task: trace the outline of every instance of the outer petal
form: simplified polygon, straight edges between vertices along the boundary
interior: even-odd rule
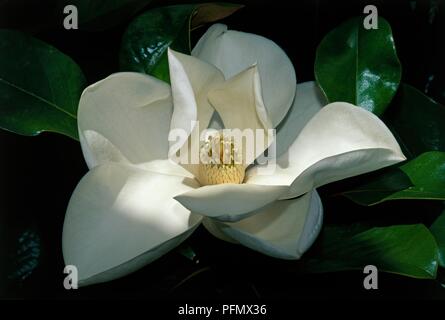
[[[269,186],[238,184],[219,184],[217,185],[208,185],[181,194],[175,197],[180,203],[193,212],[197,213],[223,221],[237,221],[252,214],[257,210],[273,202],[288,191],[288,187],[284,186]]]
[[[247,176],[246,183],[250,184],[291,185],[290,192],[284,198],[294,197],[305,193],[314,188],[328,183],[368,172],[397,163],[406,159],[403,154],[397,142],[390,131],[380,119],[368,111],[350,104],[342,102],[336,102],[328,105],[321,109],[308,123],[286,153],[277,159],[277,165],[273,175],[259,175],[259,167],[254,167],[246,172]]]
[[[232,242],[236,241],[252,249],[273,257],[285,259],[298,259],[312,244],[318,235],[322,225],[323,208],[319,196],[315,190],[295,199],[275,202],[256,214],[243,220],[234,223],[213,221],[210,224],[208,221],[204,224],[209,232],[221,239]]]
[[[268,130],[272,128],[270,120],[262,98],[260,79],[257,66],[252,66],[239,74],[219,85],[209,92],[208,98],[210,102],[216,110],[224,123],[224,127],[230,129],[251,130],[253,139],[256,139],[256,130],[261,130],[264,134],[264,145],[260,146],[255,143],[255,145],[249,145],[253,159],[248,160],[245,154],[243,160],[249,164],[263,152],[273,141],[273,135],[268,136]],[[246,145],[240,149],[247,151]]]
[[[74,265],[78,268],[79,284],[86,285],[111,280],[128,274],[160,257],[184,240],[200,222],[200,217],[192,214],[172,198],[177,194],[196,187],[194,180],[176,176],[153,173],[134,167],[113,163],[108,163],[93,169],[81,180],[73,194],[66,213],[63,232],[63,252],[66,265]]]
[[[296,81],[295,71],[291,62],[283,50],[270,40],[257,35],[242,32],[227,30],[227,26],[220,24],[216,24],[211,26],[198,42],[192,52],[193,55],[216,66],[223,72],[226,79],[229,79],[254,64],[258,64],[259,72],[263,89],[263,94],[265,105],[269,113],[273,127],[277,126],[285,116],[290,107],[295,95]]]
[[[78,112],[78,123],[80,140],[85,159],[90,169],[108,161],[131,163],[136,164],[158,159],[167,159],[169,126],[172,113],[172,103],[169,86],[155,78],[137,73],[126,72],[113,74],[107,78],[92,85],[85,89],[80,100]]]
[[[285,153],[303,129],[307,123],[327,102],[315,81],[311,81],[298,84],[295,98],[291,107],[287,115],[286,116],[276,129],[276,156],[278,157]]]
[[[224,241],[237,244],[238,242],[235,240],[229,237],[221,231],[220,225],[221,225],[219,221],[215,219],[208,217],[204,217],[202,221],[202,225],[214,236],[219,239]]]
[[[194,175],[186,169],[180,165],[169,159],[164,160],[156,160],[141,164],[136,167],[156,173],[167,175],[172,175],[181,177],[186,178],[194,179]]]

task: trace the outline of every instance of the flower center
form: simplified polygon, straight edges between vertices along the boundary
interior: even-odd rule
[[[245,167],[242,163],[241,158],[241,154],[235,146],[233,139],[224,137],[221,133],[217,132],[208,136],[201,146],[200,151],[200,161],[198,175],[198,180],[204,185],[209,185],[229,183],[240,184],[243,182],[245,174]]]

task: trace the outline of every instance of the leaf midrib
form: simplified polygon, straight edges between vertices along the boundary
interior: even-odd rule
[[[32,92],[20,87],[9,81],[5,79],[0,77],[0,81],[13,88],[35,98],[48,105],[66,114],[74,119],[77,119],[76,115],[74,115],[48,100]]]

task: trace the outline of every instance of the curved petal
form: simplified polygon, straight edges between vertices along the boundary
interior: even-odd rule
[[[321,91],[315,81],[310,81],[297,84],[297,89],[294,101],[286,116],[276,129],[276,156],[278,157],[285,153],[303,129],[308,122],[327,102]]]
[[[282,198],[295,197],[305,193],[312,189],[325,184],[382,168],[402,161],[406,159],[391,132],[379,118],[370,112],[348,103],[336,102],[328,105],[321,109],[308,123],[286,153],[277,159],[274,173],[269,175],[259,174],[260,166],[253,167],[246,172],[246,183],[250,184],[273,185],[287,185],[291,186],[288,194]]]
[[[232,242],[236,241],[252,249],[273,257],[285,259],[298,259],[312,244],[320,232],[322,224],[323,210],[321,202],[317,192],[314,190],[298,198],[290,200],[277,201],[268,206],[252,216],[234,223],[213,221],[209,223],[204,224],[207,230],[219,238],[228,241]]]
[[[130,165],[130,163],[120,151],[120,150],[104,137],[95,131],[85,130],[82,139],[88,140],[90,148],[85,151],[90,152],[89,150],[95,150],[94,159],[99,163],[113,162]],[[169,159],[160,159],[158,160],[153,160],[137,164],[134,164],[134,166],[157,173],[180,176],[194,179],[194,175],[190,171]],[[88,156],[90,160],[92,155],[91,153]]]
[[[188,138],[192,132],[196,124],[198,118],[197,103],[191,82],[185,70],[184,66],[172,50],[168,49],[168,60],[172,94],[174,107],[170,125],[169,140],[169,157],[176,155],[178,151],[184,152],[188,152]]]
[[[94,84],[85,89],[80,99],[78,111],[78,123],[80,140],[85,159],[89,168],[111,161],[137,164],[158,159],[166,159],[168,152],[168,137],[170,121],[172,113],[172,103],[169,85],[152,77],[136,73],[126,72],[113,74],[105,79]]]
[[[171,78],[173,90],[173,95],[175,103],[175,109],[178,107],[185,108],[182,104],[189,103],[193,99],[185,100],[175,98],[176,89],[180,87],[182,83],[176,83],[179,81],[184,81],[183,76],[177,73],[185,72],[188,80],[193,91],[197,107],[197,119],[202,130],[207,128],[214,112],[213,108],[210,104],[207,98],[207,93],[216,85],[224,82],[224,76],[221,71],[214,66],[191,56],[180,53],[173,50],[169,49],[168,53],[169,57],[169,61],[171,68]],[[176,103],[180,104],[182,106],[177,106]],[[179,63],[181,67],[177,65]]]
[[[190,235],[201,219],[186,209],[173,199],[174,196],[196,187],[194,180],[172,175],[164,175],[121,164],[107,163],[93,169],[80,181],[71,198],[66,214],[63,231],[63,252],[65,263],[77,266],[80,285],[87,285],[119,278],[151,262],[176,246]]]
[[[237,244],[238,242],[235,240],[229,237],[221,231],[221,230],[219,226],[220,224],[218,220],[212,218],[206,217],[205,216],[202,220],[202,224],[205,228],[210,233],[217,238],[224,241]]]
[[[155,160],[138,165],[137,167],[142,169],[156,173],[167,175],[172,175],[181,177],[185,178],[194,179],[195,176],[192,173],[182,166],[173,161],[169,159],[163,160]]]
[[[196,175],[198,170],[199,154],[191,154],[195,150],[193,143],[199,143],[199,139],[201,132],[207,128],[215,112],[214,108],[210,104],[208,100],[208,92],[217,85],[224,82],[224,76],[216,67],[198,59],[169,49],[168,54],[172,91],[174,104],[174,108],[170,130],[171,130],[169,155],[173,158],[192,174]]]
[[[232,129],[240,129],[240,138],[246,136],[245,144],[240,149],[244,150],[243,161],[247,165],[264,152],[273,141],[274,137],[269,131],[272,127],[267,111],[264,105],[261,93],[261,85],[257,67],[256,65],[249,68],[211,90],[208,95],[208,99],[218,113],[222,120],[225,128]],[[264,134],[262,144],[257,139],[256,133],[259,129]],[[251,134],[251,143],[250,145],[247,138],[248,134],[247,129]],[[236,136],[236,131],[231,132]],[[242,140],[238,140],[242,144]]]
[[[287,192],[288,187],[284,186],[269,186],[238,184],[219,184],[205,186],[180,194],[174,198],[191,211],[197,213],[223,221],[237,221],[248,216],[257,210],[273,202]]]
[[[259,72],[263,89],[263,96],[265,104],[270,116],[273,127],[277,126],[285,116],[291,105],[295,95],[296,81],[296,76],[292,63],[282,49],[272,41],[263,37],[249,33],[227,30],[227,26],[220,24],[216,24],[211,26],[198,42],[192,52],[193,55],[209,63],[214,65],[222,71],[227,80],[254,64],[258,64]]]

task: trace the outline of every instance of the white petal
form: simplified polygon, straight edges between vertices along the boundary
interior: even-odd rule
[[[297,84],[296,96],[290,109],[286,116],[276,129],[276,156],[278,157],[285,153],[303,129],[307,123],[327,102],[315,81],[309,81],[303,83]]]
[[[232,242],[236,241],[252,249],[273,257],[285,259],[298,259],[313,243],[321,230],[323,211],[322,205],[319,196],[315,190],[298,198],[290,200],[277,201],[250,217],[234,223],[213,221],[212,224],[206,223],[205,225],[208,230],[219,238]]]
[[[185,149],[180,152],[185,152],[188,148],[186,143],[196,124],[198,118],[197,103],[191,82],[180,60],[174,55],[172,50],[168,49],[168,57],[171,87],[174,107],[170,125],[170,134],[175,134],[175,139],[172,140],[173,136],[169,136],[169,157],[175,155],[178,150]],[[174,133],[178,130],[182,133],[186,135],[178,135]]]
[[[63,231],[63,253],[66,264],[77,266],[80,285],[87,285],[119,278],[151,262],[176,246],[188,236],[200,222],[200,217],[191,213],[172,198],[197,186],[194,180],[172,175],[164,175],[121,164],[107,163],[93,169],[80,181],[71,198],[66,214]]]
[[[170,49],[168,52],[171,71],[171,79],[173,90],[173,95],[175,102],[175,108],[186,109],[182,104],[185,103],[191,103],[192,99],[176,99],[175,96],[176,88],[179,88],[185,84],[176,82],[180,81],[184,81],[184,76],[181,72],[185,72],[187,78],[193,92],[197,107],[197,117],[201,130],[203,130],[207,128],[214,111],[207,98],[208,92],[216,85],[224,82],[224,76],[221,71],[214,66],[191,56],[180,53]],[[176,105],[176,103],[180,104],[182,105]],[[178,66],[179,63],[181,67]]]
[[[264,135],[264,144],[261,146],[257,146],[255,140],[251,140],[254,145],[249,145],[251,149],[248,154],[254,157],[250,160],[245,156],[242,158],[249,164],[263,152],[273,141],[273,135],[268,136],[268,130],[273,128],[262,99],[261,89],[261,85],[257,66],[252,66],[232,78],[217,86],[209,92],[208,97],[209,101],[216,110],[224,123],[224,127],[230,129],[251,130],[252,134],[252,138],[256,139],[256,130],[260,130]],[[240,148],[247,152],[246,145]]]
[[[224,129],[224,125],[222,120],[219,114],[215,111],[213,114],[209,124],[209,128],[217,130],[221,130]]]
[[[194,179],[194,175],[182,166],[173,161],[169,159],[163,160],[155,160],[136,166],[139,168],[156,173],[167,175],[173,175],[186,178]]]
[[[259,72],[262,84],[264,101],[270,117],[273,127],[277,126],[285,116],[291,105],[295,95],[296,81],[295,71],[291,62],[283,50],[272,41],[263,37],[249,33],[227,30],[227,26],[220,24],[216,24],[211,26],[198,42],[192,52],[193,55],[216,66],[223,72],[226,79],[229,79],[254,64],[258,64]]]
[[[259,165],[246,172],[246,183],[250,184],[273,185],[291,185],[290,192],[284,198],[294,197],[305,193],[312,189],[325,184],[382,168],[402,161],[406,159],[391,132],[379,118],[370,112],[350,104],[342,102],[334,102],[321,109],[308,123],[286,153],[277,159],[277,165],[272,175],[259,174]]]
[[[201,132],[207,128],[215,112],[214,108],[210,104],[208,100],[208,92],[217,85],[224,82],[224,75],[215,67],[194,57],[182,54],[173,50],[169,49],[168,54],[171,81],[174,106],[174,110],[170,127],[172,134],[174,129],[180,129],[185,133],[181,138],[175,136],[170,143],[170,157],[181,155],[187,159],[187,163],[180,161],[182,166],[194,175],[198,174],[196,162],[199,161],[199,155],[192,156],[191,151],[192,150],[190,138],[191,136],[199,138]]]
[[[287,193],[287,187],[283,186],[268,186],[241,184],[220,184],[216,185],[208,185],[181,194],[175,197],[180,203],[193,212],[197,213],[223,221],[237,221],[248,216],[257,210],[273,202],[283,195]]]
[[[212,218],[206,217],[205,216],[202,220],[202,224],[212,235],[221,240],[232,243],[238,243],[237,241],[229,237],[220,230],[220,222],[217,220]]]
[[[158,159],[166,159],[168,151],[168,137],[170,121],[172,113],[172,103],[169,85],[150,76],[134,73],[126,72],[113,74],[107,78],[92,85],[85,89],[79,102],[78,117],[79,135],[82,148],[88,167],[92,168],[108,161],[113,161],[137,164]]]
[[[237,128],[242,130],[247,129],[258,129],[271,128],[270,121],[262,99],[261,89],[261,85],[257,66],[255,65],[241,72],[230,79],[219,85],[209,92],[208,97],[209,101],[215,108],[222,120],[226,128]]]
[[[86,130],[80,138],[81,143],[86,144],[87,140],[89,148],[84,148],[84,155],[86,159],[93,160],[98,163],[114,162],[124,164],[131,164],[125,157],[120,151],[120,150],[104,137],[95,131]],[[133,164],[136,167],[162,174],[175,175],[194,179],[194,175],[188,170],[170,159],[161,159],[159,160],[153,160],[146,162],[135,164]],[[94,154],[90,151],[95,150]]]

